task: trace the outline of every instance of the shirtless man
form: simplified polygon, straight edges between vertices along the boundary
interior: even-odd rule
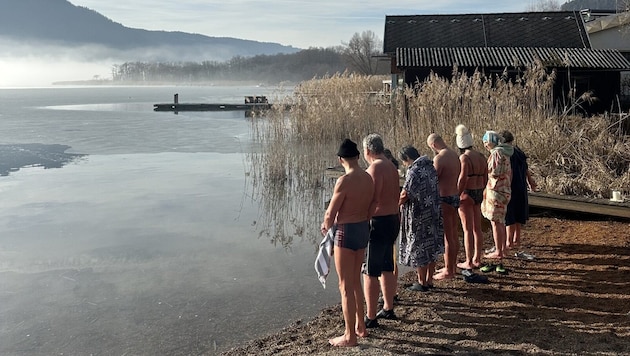
[[[330,344],[334,346],[346,347],[358,345],[357,336],[361,337],[368,336],[363,318],[364,312],[364,297],[361,282],[361,270],[370,234],[369,218],[375,206],[374,195],[374,186],[371,176],[360,167],[358,161],[360,154],[355,143],[346,138],[341,145],[338,152],[339,160],[346,173],[337,180],[332,197],[321,225],[321,231],[324,236],[331,227],[336,227],[333,254],[337,273],[339,277],[339,287],[345,324],[345,331],[343,335],[329,340]]]
[[[461,169],[457,185],[460,193],[460,201],[459,214],[462,224],[464,235],[464,244],[466,257],[465,261],[456,266],[462,269],[468,269],[479,268],[481,265],[481,259],[483,252],[483,235],[481,225],[481,204],[483,200],[483,192],[487,182],[488,176],[487,159],[480,152],[473,149],[473,141],[472,136],[467,128],[463,125],[458,125],[456,129],[457,138],[456,140],[460,155],[459,157]]]
[[[438,187],[440,195],[443,218],[444,229],[445,249],[444,258],[445,268],[434,275],[434,280],[449,279],[455,277],[456,273],[457,256],[459,251],[459,242],[457,234],[458,218],[457,212],[460,202],[460,197],[457,185],[457,181],[460,173],[460,163],[457,153],[447,146],[441,136],[433,133],[427,137],[427,144],[436,154],[434,161],[434,166],[437,172],[438,178]]]
[[[400,191],[400,185],[398,171],[390,160],[385,156],[382,138],[376,134],[370,134],[363,139],[364,156],[369,165],[367,172],[372,177],[374,184],[374,197],[376,204],[372,216],[370,237],[368,245],[366,263],[364,270],[364,286],[367,310],[365,321],[367,328],[378,327],[377,318],[396,319],[393,309],[393,301],[397,287],[397,282],[394,272],[395,262],[393,258],[393,252],[395,241],[399,233],[400,223],[398,202]],[[383,292],[383,307],[377,314],[379,289]]]

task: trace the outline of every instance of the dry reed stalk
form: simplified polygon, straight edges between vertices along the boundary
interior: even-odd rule
[[[558,115],[552,97],[555,73],[547,71],[538,63],[511,80],[505,73],[501,76],[485,76],[478,71],[471,75],[455,72],[451,81],[432,74],[427,80],[413,88],[407,87],[397,92],[388,106],[375,93],[381,89],[383,77],[359,76],[346,73],[304,82],[296,87],[292,97],[285,102],[292,105],[290,112],[282,109],[273,110],[266,119],[253,120],[252,133],[254,142],[259,143],[259,151],[250,155],[252,182],[263,198],[269,229],[262,229],[273,241],[289,246],[294,235],[302,236],[305,231],[317,231],[323,212],[325,197],[332,189],[331,182],[324,174],[324,168],[337,164],[335,154],[337,146],[343,138],[350,138],[359,144],[365,135],[375,132],[383,136],[386,146],[394,152],[406,144],[413,144],[423,153],[430,154],[425,139],[432,132],[440,133],[451,146],[455,148],[455,127],[463,122],[472,132],[476,147],[483,151],[481,137],[486,130],[511,130],[517,143],[528,154],[530,166],[542,192],[595,197],[610,197],[610,189],[627,190],[630,185],[630,139],[619,128],[623,124],[606,115],[585,118],[569,114],[570,110],[564,110]],[[319,235],[306,233],[311,240],[316,241]]]

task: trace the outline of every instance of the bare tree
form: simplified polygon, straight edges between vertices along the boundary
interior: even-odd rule
[[[358,72],[368,75],[377,74],[377,59],[373,57],[381,53],[382,42],[372,31],[368,30],[361,33],[355,33],[347,44],[343,42],[343,56],[348,65]]]
[[[526,11],[534,12],[553,11],[560,11],[561,9],[561,4],[556,0],[538,0],[534,3],[530,3],[527,7]]]

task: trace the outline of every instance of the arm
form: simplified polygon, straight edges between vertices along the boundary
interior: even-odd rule
[[[375,167],[375,164],[371,164],[367,169],[366,172],[371,176],[374,183],[373,199],[368,212],[368,217],[370,220],[373,216],[379,204],[379,200],[378,200],[381,195],[383,184],[382,179],[376,178],[377,174]]]
[[[439,154],[433,159],[433,164],[436,171],[438,175],[438,177],[440,177],[442,172],[441,173],[442,168],[441,157]]]
[[[402,189],[400,194],[399,201],[399,206],[402,206],[409,198],[406,190],[404,189]]]
[[[326,234],[326,233],[333,225],[336,219],[337,214],[345,198],[345,194],[342,189],[344,184],[344,178],[342,175],[337,181],[335,185],[333,195],[330,202],[328,207],[325,213],[324,219],[321,225],[322,234]]]
[[[535,192],[537,189],[537,185],[529,169],[526,172],[526,176],[527,182],[531,191]]]
[[[458,178],[457,185],[458,191],[460,195],[463,193],[467,184],[470,168],[468,164],[466,162],[466,156],[463,154],[459,156],[460,162],[460,174]]]

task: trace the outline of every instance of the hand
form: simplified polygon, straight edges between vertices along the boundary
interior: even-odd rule
[[[323,236],[325,236],[328,230],[325,226],[323,222],[321,225],[321,232]]]

